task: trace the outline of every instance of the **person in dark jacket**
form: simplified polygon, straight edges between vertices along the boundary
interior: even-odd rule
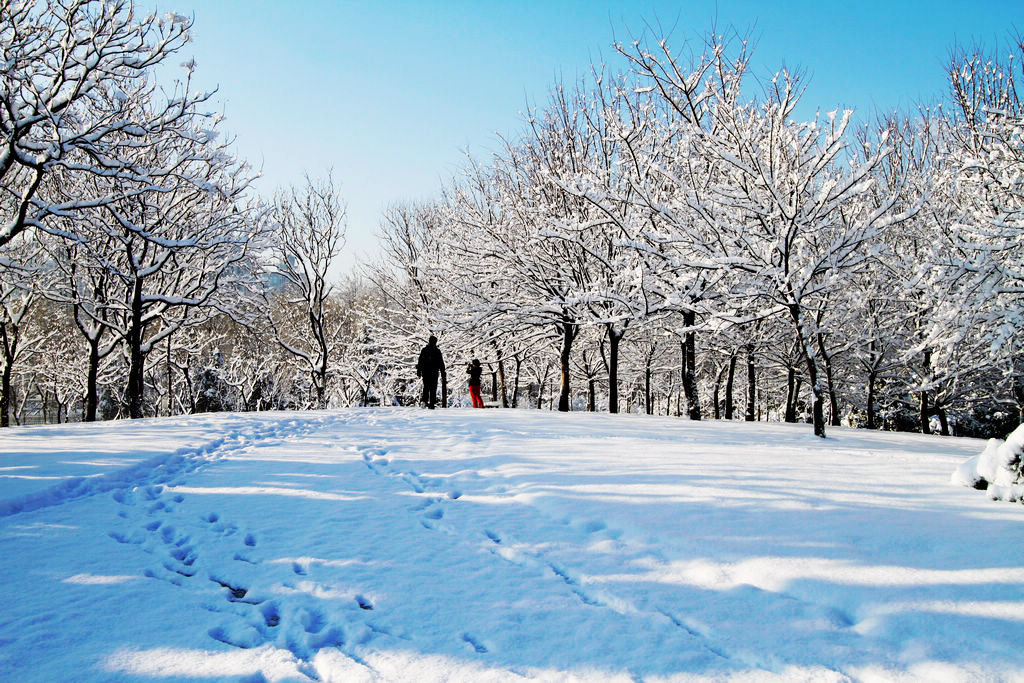
[[[437,399],[437,386],[439,373],[442,378],[447,378],[442,354],[437,345],[437,340],[436,336],[430,336],[427,344],[421,351],[416,367],[418,376],[422,378],[423,386],[421,403],[430,409],[434,409]]]
[[[482,368],[479,360],[474,358],[471,363],[468,363],[466,372],[470,377],[468,382],[469,390],[474,408],[484,408],[484,404],[481,395],[481,380]]]

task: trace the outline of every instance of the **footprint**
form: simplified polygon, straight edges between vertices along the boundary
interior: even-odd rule
[[[267,627],[276,627],[280,624],[281,618],[278,605],[274,602],[268,602],[260,607],[261,614],[263,615],[264,621]]]
[[[183,569],[174,566],[168,562],[163,563],[164,568],[177,574],[185,577],[190,578],[195,575],[195,570],[188,568]]]
[[[457,489],[452,489],[448,495],[452,500],[456,500],[462,497],[463,494],[461,490]]]
[[[234,601],[242,600],[248,593],[248,589],[241,587],[236,587],[215,578],[211,576],[210,580],[227,589],[228,589],[230,595],[229,600]],[[259,604],[255,602],[251,604]]]
[[[360,608],[364,610],[373,610],[374,608],[373,604],[366,598],[363,596],[358,594],[355,596],[355,600]]]
[[[257,543],[255,536],[250,533],[245,536],[244,540],[244,544],[249,547],[255,547]]]
[[[501,544],[502,540],[499,535],[489,529],[485,529],[484,532],[487,537],[495,544]]]
[[[306,576],[307,572],[306,568],[298,562],[292,562],[292,569],[295,574],[301,576]]]
[[[180,587],[183,585],[179,577],[175,575],[162,576],[151,569],[147,569],[143,571],[145,577],[162,580]]]
[[[132,536],[126,537],[123,533],[112,531],[107,533],[109,536],[118,542],[124,544],[133,544],[137,545],[143,543],[145,539],[137,532],[133,532]]]
[[[444,516],[444,512],[442,508],[438,507],[434,507],[424,512],[424,516],[429,519],[436,520],[441,520]]]
[[[323,614],[317,610],[313,609],[304,609],[299,615],[299,622],[307,633],[320,633],[326,625],[327,621]]]
[[[180,547],[177,547],[169,553],[171,556],[186,566],[191,567],[194,563],[198,556],[195,551],[193,546],[184,546]]]
[[[484,654],[488,652],[488,649],[475,637],[468,633],[463,633],[461,637],[463,641],[470,645],[478,654]]]
[[[213,523],[217,522],[220,518],[219,514],[215,512],[211,512],[205,515],[200,518],[209,523]]]
[[[243,628],[230,629],[226,627],[216,627],[208,631],[208,635],[214,639],[229,645],[243,649],[249,649],[257,647],[264,642],[263,637],[253,626],[247,626]]]

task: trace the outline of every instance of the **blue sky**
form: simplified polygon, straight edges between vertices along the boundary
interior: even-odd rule
[[[267,0],[172,0],[158,9],[195,16],[194,40],[185,50],[198,61],[197,82],[201,88],[220,88],[215,100],[226,115],[225,129],[237,137],[237,151],[264,171],[259,188],[269,195],[278,186],[301,183],[304,171],[318,177],[331,167],[349,206],[349,238],[342,269],[375,254],[375,236],[381,209],[395,201],[428,199],[464,164],[465,150],[482,155],[494,147],[495,133],[514,135],[521,127],[521,113],[528,104],[544,103],[549,87],[558,79],[571,81],[602,60],[619,69],[612,43],[661,25],[679,51],[685,41],[695,42],[715,24],[750,35],[755,43],[754,72],[766,76],[783,66],[805,69],[808,79],[803,108],[807,115],[843,106],[864,114],[931,103],[945,94],[944,65],[954,44],[1006,45],[1012,29],[1024,30],[1024,2],[995,0],[915,2],[900,0],[808,2],[702,0],[629,2],[558,0],[539,2]]]

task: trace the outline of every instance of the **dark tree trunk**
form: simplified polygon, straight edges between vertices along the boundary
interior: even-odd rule
[[[798,400],[798,389],[796,371],[792,366],[787,369],[787,394],[784,421],[788,423],[794,423],[797,421],[796,412],[796,407]]]
[[[560,364],[561,382],[558,403],[558,411],[567,413],[570,409],[571,377],[570,359],[573,341],[574,341],[580,327],[564,317],[559,326],[562,333],[562,344],[560,352]]]
[[[725,409],[725,414],[724,416],[726,420],[732,420],[734,416],[733,390],[734,384],[735,371],[737,360],[737,355],[734,350],[730,357],[726,384]]]
[[[12,367],[9,358],[5,363],[0,380],[0,428],[5,428],[10,426],[10,410],[12,394],[11,377],[12,379]]]
[[[173,414],[172,392],[172,376],[171,353],[172,349],[170,336],[167,340],[166,364],[167,366],[167,415],[169,416]]]
[[[509,406],[504,364],[503,360],[499,360],[498,365],[498,371],[501,393],[501,404],[502,408],[508,408]]]
[[[723,367],[719,372],[716,378],[713,392],[714,420],[720,420],[720,392],[722,375],[725,369],[724,365]]]
[[[687,410],[690,420],[701,420],[701,414],[695,368],[695,332],[692,328],[695,324],[695,311],[683,311],[683,321],[688,330],[685,334],[683,346],[683,387],[687,402]]]
[[[875,400],[875,387],[877,379],[877,373],[873,370],[868,373],[867,392],[867,429],[876,429]]]
[[[142,292],[142,278],[136,277],[133,286],[132,299],[131,322],[127,337],[127,342],[129,349],[129,372],[127,386],[127,398],[129,415],[130,419],[138,419],[143,417],[144,384],[144,355],[142,350],[143,330],[142,315],[143,311]]]
[[[588,380],[588,401],[587,412],[596,412],[596,381],[594,377],[590,377]]]
[[[13,365],[18,339],[17,329],[15,325],[0,324],[0,339],[3,345],[4,362],[2,374],[0,374],[0,428],[10,427],[10,416],[12,397],[12,388],[11,384]]]
[[[645,413],[649,415],[652,414],[651,387],[651,370],[650,361],[649,358],[645,368],[645,387],[644,391],[645,403]]]
[[[940,435],[945,436],[949,436],[950,434],[946,411],[941,407],[934,407],[934,413],[939,418],[940,428]]]
[[[497,402],[498,396],[498,380],[496,371],[492,370],[491,375],[492,385],[491,398],[492,402]]]
[[[517,408],[519,400],[519,389],[521,373],[522,356],[518,354],[514,355],[515,364],[514,379],[511,404],[512,408]]]
[[[756,417],[756,377],[754,361],[754,348],[753,344],[747,344],[747,388],[745,421],[755,421]]]
[[[800,345],[813,395],[812,408],[812,415],[815,435],[825,439],[824,402],[824,393],[821,384],[817,362],[814,356],[811,341],[803,328],[800,316],[800,309],[798,305],[790,304],[789,309],[794,324],[797,337],[797,341]]]
[[[608,334],[609,348],[607,363],[609,390],[609,413],[619,413],[618,400],[618,379],[619,347],[623,334],[622,332],[616,332],[613,326],[609,325],[607,330]]]
[[[821,354],[828,390],[830,409],[830,426],[840,426],[840,419],[837,395],[833,379],[831,357],[826,351],[823,334],[819,333],[816,336],[820,354]]]
[[[807,368],[813,396],[812,415],[815,436],[826,437],[823,405],[824,407],[824,396],[816,364],[813,358],[807,358]]]
[[[448,389],[447,378],[446,373],[441,373],[441,387],[442,393],[440,407],[444,408],[448,407]]]
[[[930,434],[931,432],[929,421],[932,413],[929,403],[929,397],[927,389],[920,392],[920,410],[919,414],[920,418],[921,430],[923,434]],[[924,353],[924,359],[923,363],[924,371],[924,378],[927,380],[930,376],[930,358],[931,352],[927,350]]]

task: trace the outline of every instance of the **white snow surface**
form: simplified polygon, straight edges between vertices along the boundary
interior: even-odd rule
[[[984,448],[984,441],[833,428],[827,441],[814,437],[807,425],[705,422],[642,416],[502,410],[357,409],[302,413],[223,414],[121,422],[14,428],[0,433],[0,681],[226,680],[265,681],[744,680],[1024,681],[1024,506],[1000,503],[951,482],[949,473]]]

